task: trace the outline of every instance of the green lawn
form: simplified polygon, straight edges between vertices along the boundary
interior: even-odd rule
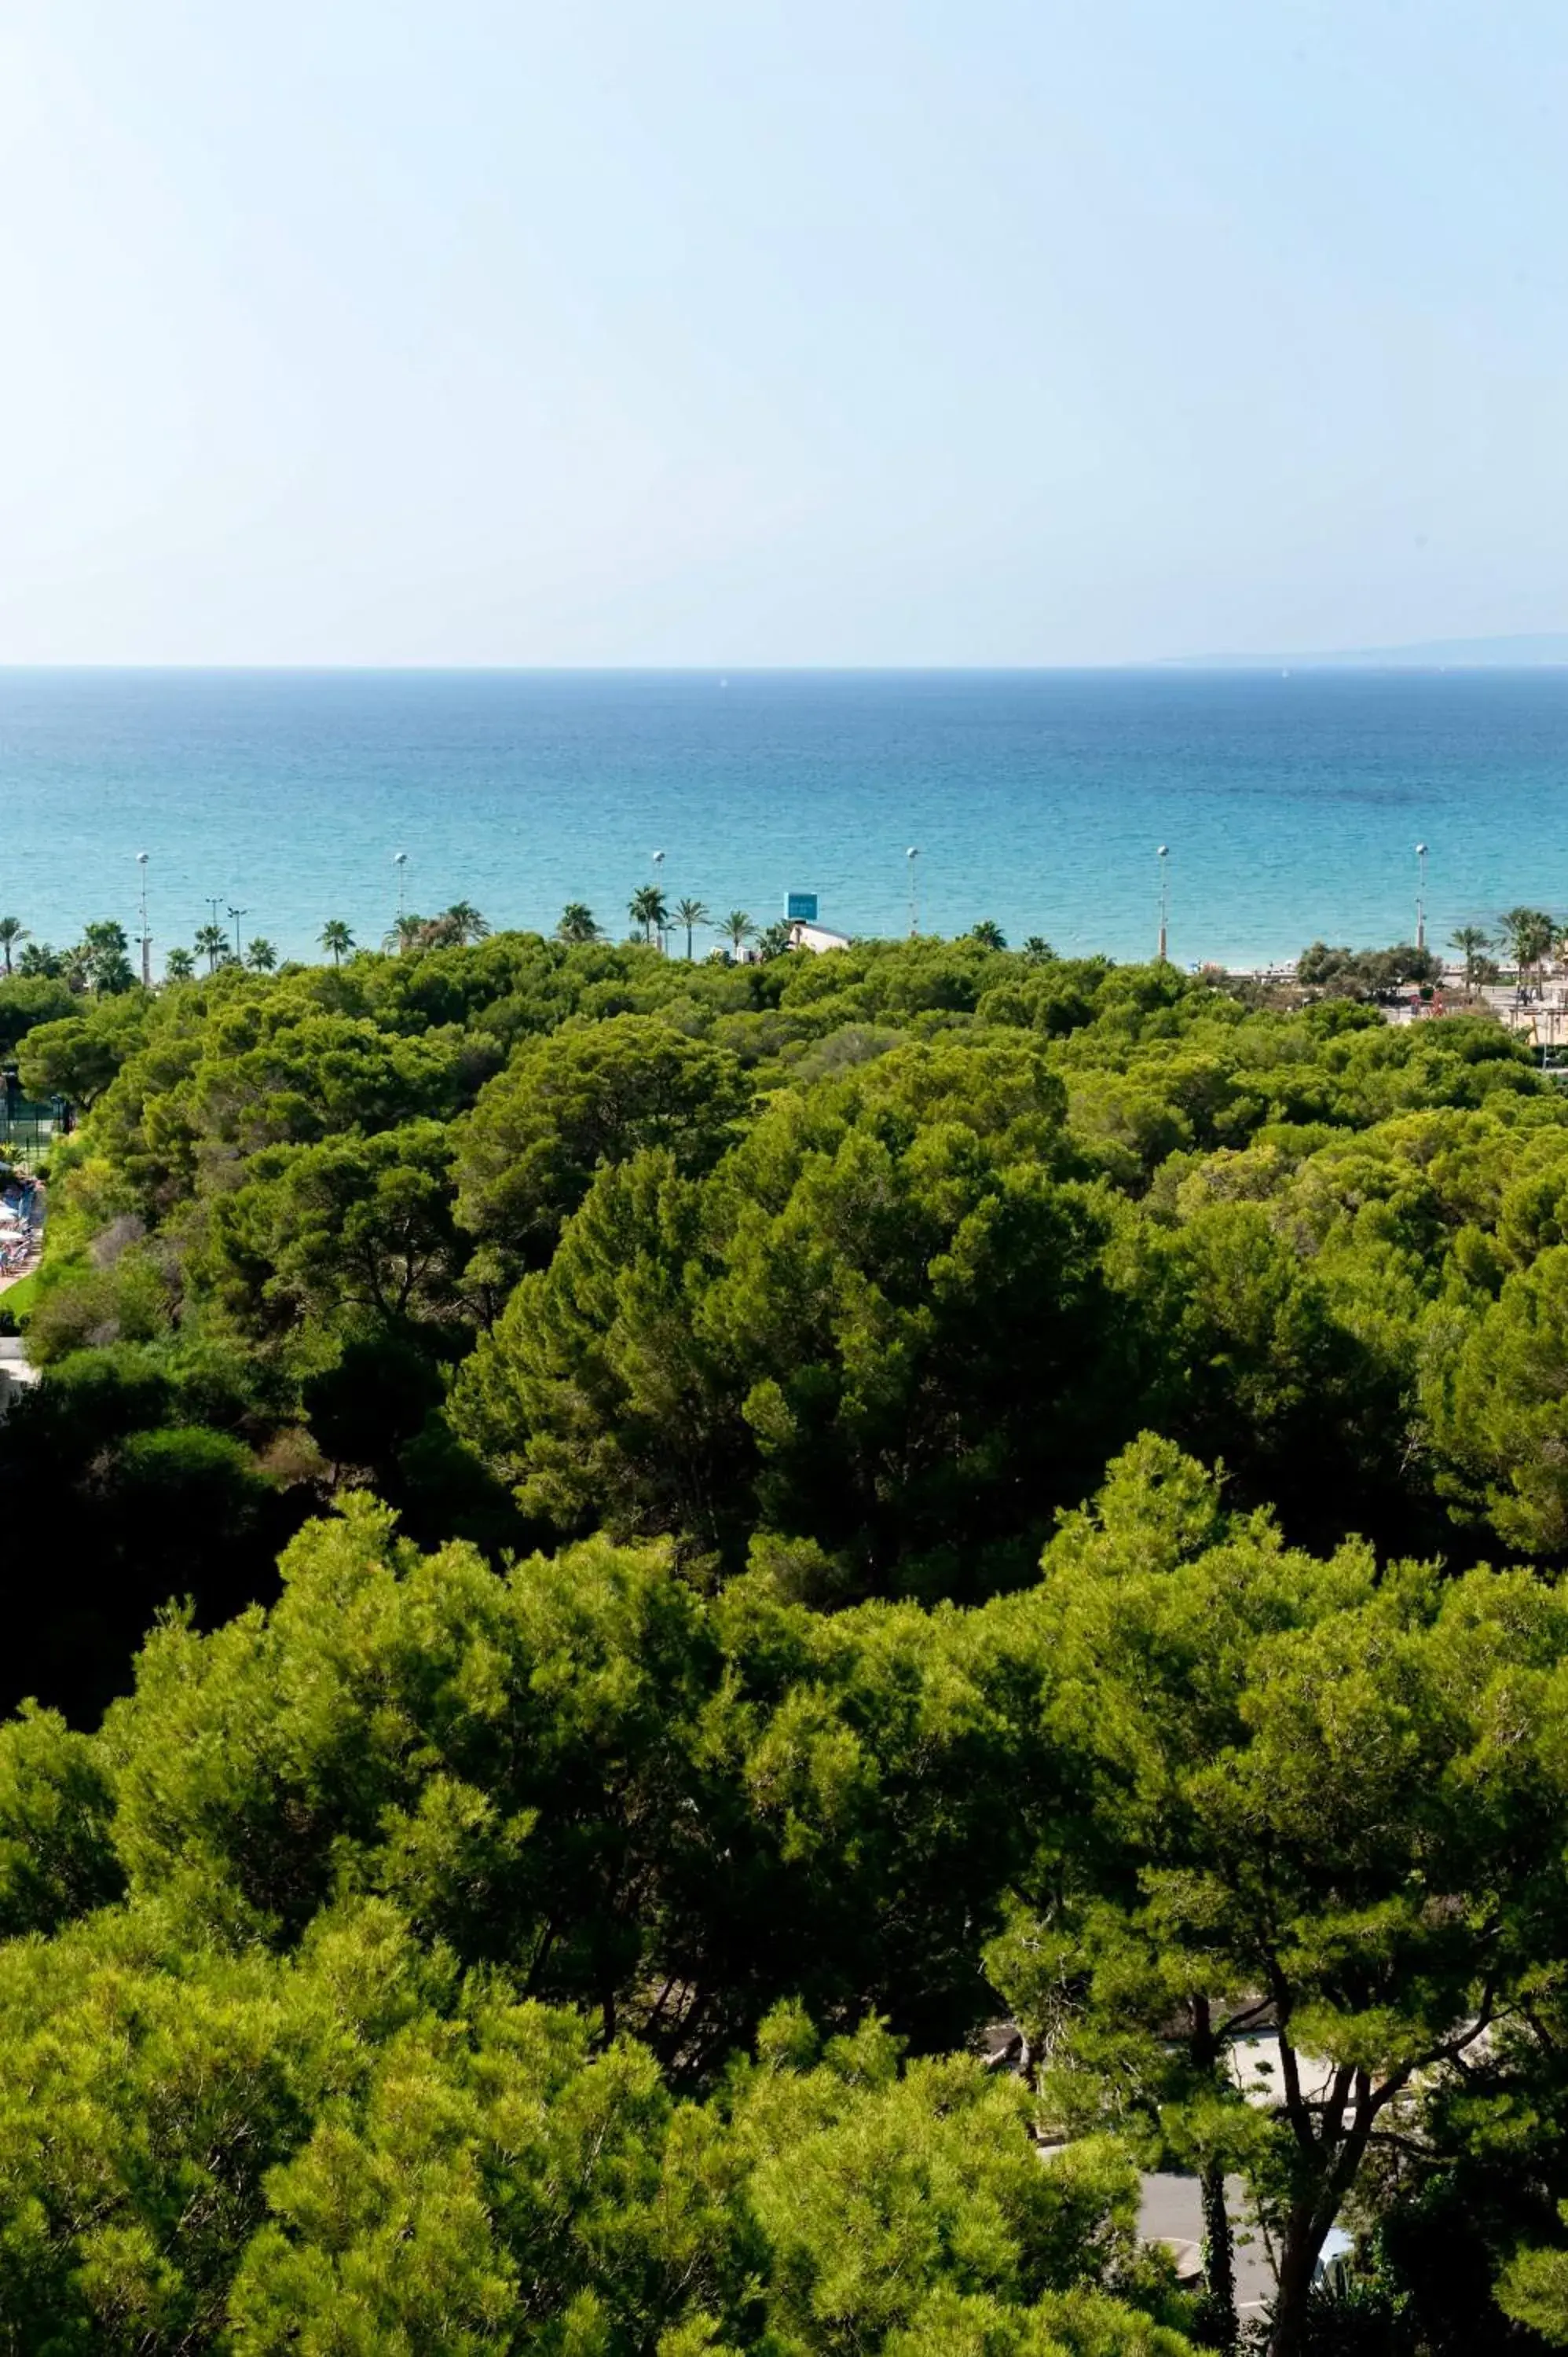
[[[0,1294],[0,1306],[16,1319],[19,1327],[24,1327],[36,1301],[38,1273],[35,1270]]]

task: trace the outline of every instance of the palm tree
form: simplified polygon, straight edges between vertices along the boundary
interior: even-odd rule
[[[384,936],[384,947],[401,953],[408,952],[426,945],[431,920],[413,912],[401,914]]]
[[[555,930],[557,939],[567,944],[579,945],[594,942],[602,938],[602,931],[588,905],[579,902],[573,902],[566,905]]]
[[[711,920],[704,904],[698,899],[687,897],[677,902],[673,911],[674,922],[684,928],[686,935],[686,962],[692,962],[693,954],[693,939],[694,929],[700,926],[706,926]]]
[[[194,938],[195,952],[207,957],[209,974],[215,973],[220,958],[224,957],[229,949],[228,937],[224,928],[216,924],[210,923],[200,928]]]
[[[343,920],[332,920],[325,924],[319,936],[319,945],[331,955],[335,967],[338,966],[343,956],[351,952],[355,946],[354,938],[349,926]]]
[[[249,943],[245,952],[244,963],[252,972],[270,973],[275,970],[278,963],[275,946],[264,937],[257,937]]]
[[[742,910],[731,910],[716,929],[730,943],[732,956],[737,956],[746,942],[756,937],[757,927],[747,913]]]
[[[490,931],[489,923],[472,904],[462,900],[432,918],[400,919],[397,938],[402,945],[422,950],[460,946],[487,938]]]
[[[1504,912],[1498,920],[1506,936],[1521,987],[1526,982],[1529,972],[1549,954],[1559,930],[1551,916],[1542,910],[1520,905]]]
[[[489,935],[491,929],[488,921],[472,903],[461,900],[449,906],[435,921],[442,941],[462,946],[481,941]]]
[[[645,941],[651,946],[657,933],[661,934],[669,921],[669,910],[664,897],[657,886],[646,885],[635,891],[628,904],[628,913],[633,920],[642,926]]]
[[[0,951],[3,951],[5,973],[8,977],[13,972],[12,948],[30,937],[27,930],[16,917],[7,916],[0,918]]]
[[[1481,968],[1494,944],[1491,938],[1481,927],[1465,924],[1449,936],[1449,946],[1461,952],[1464,961],[1464,975],[1466,991],[1473,991]]]
[[[970,938],[982,947],[997,952],[1004,951],[1007,946],[1005,936],[1001,928],[994,920],[984,919],[974,924],[970,930]]]
[[[166,978],[171,982],[178,982],[192,978],[195,972],[195,960],[190,951],[177,946],[168,952],[166,961]]]
[[[1054,961],[1055,952],[1048,941],[1038,935],[1029,935],[1023,943],[1023,955],[1032,963],[1043,963]]]
[[[78,989],[91,989],[104,995],[114,995],[130,989],[136,979],[128,957],[129,942],[124,927],[115,920],[102,920],[85,925],[82,940],[67,953],[67,979]]]

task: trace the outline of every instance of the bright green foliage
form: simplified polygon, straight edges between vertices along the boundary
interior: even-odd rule
[[[1563,1927],[1558,1860],[1568,1833],[1557,1711],[1568,1638],[1568,1589],[1486,1569],[1446,1582],[1429,1566],[1378,1566],[1354,1546],[1324,1562],[1286,1550],[1267,1520],[1227,1521],[1194,1467],[1152,1440],[1130,1454],[1093,1514],[1070,1518],[1047,1554],[1038,1607],[1053,1676],[1047,1712],[1071,1834],[1058,1848],[1052,1903],[1033,1925],[1019,1921],[993,1953],[993,1970],[1066,2068],[1060,2099],[1073,2105],[1075,2066],[1090,2103],[1139,2107],[1180,2152],[1242,2166],[1281,2238],[1281,2308],[1270,2350],[1294,2351],[1316,2254],[1369,2154],[1406,2120],[1425,2084],[1525,2003]],[[1265,2004],[1278,2043],[1278,2072],[1261,2111],[1241,2109],[1224,2061],[1232,2043],[1258,2027]],[[1186,2015],[1186,2050],[1167,2044],[1165,2025]]]
[[[1126,2348],[1162,2346],[1148,2319],[1080,2295],[1103,2281],[1140,2281],[1132,2235],[1136,2184],[1124,2152],[1090,2140],[1045,2167],[1026,2134],[1030,2103],[1018,2083],[987,2078],[971,2061],[948,2058],[898,2069],[897,2048],[874,2027],[830,2044],[816,2069],[800,2069],[815,2048],[808,2019],[789,2010],[762,2025],[760,2068],[738,2073],[730,2097],[733,2134],[750,2162],[749,2201],[770,2258],[770,2322],[784,2349],[843,2357],[897,2335],[896,2347],[926,2346],[928,2333],[964,2332],[990,2310],[999,2333],[1060,2334],[1070,2349],[1075,2308],[1087,2327],[1127,2331]]]
[[[189,1105],[202,1134],[215,1144],[251,1152],[269,1144],[314,1141],[351,1126],[373,1131],[449,1104],[456,1091],[452,1050],[435,1040],[392,1039],[368,1022],[326,1013],[277,1021],[265,1007],[236,1006],[218,1027],[192,1076]]]
[[[305,1532],[287,1553],[282,1599],[204,1635],[167,1623],[96,1738],[32,1713],[0,1739],[0,2345],[121,2350],[587,2346],[838,2356],[938,2348],[1177,2357],[1183,2307],[1133,2242],[1131,2156],[1247,2176],[1283,2255],[1273,2357],[1305,2348],[1311,2267],[1328,2226],[1415,2154],[1477,2176],[1556,2149],[1545,2129],[1568,1921],[1568,1587],[1534,1574],[1379,1563],[1363,1544],[1308,1555],[1168,1442],[1147,1437],[1118,1458],[1094,1508],[1065,1516],[1036,1583],[972,1609],[876,1601],[823,1612],[838,1567],[799,1536],[759,1541],[748,1573],[706,1592],[659,1549],[593,1543],[493,1571],[471,1546],[420,1550],[368,1499]],[[125,1449],[126,1391],[173,1386],[166,1361],[64,1369],[105,1450]],[[1035,2092],[951,2052],[993,2006],[981,1953],[1036,2057]],[[913,1122],[915,1102],[946,1103],[938,1065],[882,1060],[861,1104]],[[1503,2294],[1548,2324],[1552,2260],[1520,2261]],[[222,1414],[222,1367],[190,1362],[168,1415],[205,1388]],[[1077,2141],[1046,2161],[1026,2135],[1039,2106]],[[1259,2032],[1277,2038],[1275,2077],[1241,2101]],[[1006,1127],[1060,1117],[1023,1092]]]
[[[298,1958],[179,1953],[151,1913],[103,1917],[59,1939],[0,1952],[0,2346],[169,2357],[194,2350],[368,2352],[707,2349],[843,2352],[924,2345],[927,2332],[1050,2353],[1133,2350],[1180,2357],[1189,2344],[1153,2319],[1168,2297],[1130,2248],[1131,2174],[1123,2158],[1099,2147],[1045,2169],[1026,2139],[1024,2098],[965,2061],[918,2065],[900,2077],[896,2049],[875,2029],[816,2053],[809,2022],[790,2016],[763,2040],[764,2059],[703,2107],[675,2101],[648,2052],[622,2040],[595,2049],[580,2018],[523,2000],[506,1976],[458,1978],[443,1960],[422,1958],[391,1909],[376,1903],[325,1916]]]
[[[446,1130],[427,1120],[366,1136],[351,1134],[317,1145],[266,1147],[248,1160],[244,1184],[216,1198],[202,1250],[189,1266],[193,1292],[220,1300],[228,1318],[252,1333],[280,1332],[309,1319],[328,1327],[348,1313],[368,1312],[391,1324],[420,1314],[438,1317],[451,1309],[463,1257],[453,1224]]]
[[[449,1998],[450,1975],[422,1962],[386,1910],[324,1925],[300,1964],[279,1967],[262,1956],[178,1953],[155,1918],[102,1917],[51,1943],[16,1943],[0,1951],[0,2344],[9,2349],[124,2352],[124,2357],[223,2348],[231,2285],[246,2247],[266,2219],[268,2171],[296,2151],[316,2116],[351,2101],[405,2026]]]
[[[129,992],[98,1000],[81,1013],[41,1022],[28,1031],[19,1058],[24,1085],[35,1098],[61,1093],[81,1106],[90,1105],[107,1088],[125,1059],[142,1042],[151,1017],[151,1003],[141,994]]]
[[[64,980],[22,974],[13,974],[8,971],[0,982],[0,1053],[9,1056],[30,1032],[41,1026],[73,1017],[78,1002]]]
[[[662,1148],[682,1172],[700,1172],[718,1159],[752,1096],[734,1056],[703,1045],[649,1017],[627,1014],[521,1048],[505,1071],[487,1086],[462,1131],[457,1158],[458,1217],[470,1232],[524,1265],[547,1261],[563,1222],[580,1202],[597,1168],[627,1161],[643,1148]]]
[[[242,1347],[258,1372],[239,1437],[287,1500],[286,1528],[317,1507],[324,1488],[371,1469],[425,1542],[463,1529],[495,1552],[586,1533],[672,1536],[682,1562],[734,1572],[757,1545],[789,1553],[796,1594],[838,1602],[863,1593],[976,1596],[1027,1581],[1055,1512],[1091,1493],[1114,1451],[1148,1426],[1226,1465],[1240,1495],[1275,1504],[1291,1536],[1329,1548],[1349,1532],[1467,1561],[1495,1543],[1560,1550],[1550,1315],[1524,1339],[1516,1297],[1544,1297],[1563,1106],[1499,1027],[1473,1017],[1397,1029],[1343,1000],[1282,1016],[1176,973],[926,939],[742,965],[693,965],[647,946],[503,934],[462,945],[453,938],[267,976],[228,964],[174,991],[89,1000],[24,1042],[24,1078],[70,1093],[87,1122],[52,1157],[49,1250],[34,1317],[35,1355],[53,1372],[94,1348]],[[67,1502],[41,1494],[23,1440],[0,1436],[0,1494],[25,1555],[62,1536],[90,1588],[113,1577],[78,1532],[93,1509],[91,1456],[79,1451]],[[64,1630],[56,1653],[18,1658],[12,1690],[70,1700]],[[348,1386],[380,1349],[390,1378],[356,1416]],[[195,1587],[199,1610],[224,1583],[216,1541]]]
[[[68,1729],[58,1715],[29,1707],[0,1728],[0,1940],[53,1929],[118,1896],[123,1881],[110,1836],[113,1802],[111,1778],[98,1741]]]
[[[1498,2303],[1508,2316],[1536,2332],[1554,2347],[1568,2344],[1568,2250],[1535,2249],[1519,2252],[1504,2272],[1498,2287]],[[1568,2202],[1561,2205],[1564,2223],[1568,2225]]]
[[[231,2301],[236,2356],[307,2348],[373,2350],[410,2357],[429,2349],[474,2353],[533,2347],[539,2334],[563,2334],[565,2345],[636,2347],[681,2313],[690,2280],[725,2276],[724,2217],[705,2218],[702,2181],[669,2181],[662,2165],[672,2110],[650,2057],[619,2046],[590,2062],[581,2025],[569,2018],[483,1997],[457,2022],[416,2018],[384,2045],[353,2103],[320,2124],[296,2158],[268,2180],[273,2222],[251,2241]]]
[[[1434,1429],[1455,1468],[1452,1485],[1460,1491],[1466,1474],[1483,1497],[1498,1534],[1525,1552],[1562,1555],[1568,1547],[1568,1244],[1552,1242],[1530,1263],[1507,1275],[1498,1298],[1471,1321],[1442,1379],[1430,1384]],[[1549,1232],[1555,1233],[1563,1199],[1554,1195]]]
[[[1012,1693],[1020,1662],[988,1663],[982,1631],[882,1607],[826,1620],[748,1582],[708,1606],[657,1555],[588,1545],[556,1560],[533,1558],[499,1581],[465,1547],[425,1556],[392,1537],[385,1512],[359,1501],[344,1520],[307,1530],[286,1556],[282,1602],[202,1639],[171,1626],[144,1653],[136,1695],[112,1714],[118,1802],[114,1840],[136,1894],[275,1939],[295,1938],[335,1889],[384,1892],[468,1962],[508,1962],[531,1992],[595,2007],[607,2026],[630,2019],[683,2070],[709,2069],[780,1994],[800,1991],[822,2018],[845,2018],[872,2001],[928,2040],[961,2030],[980,2002],[973,1927],[992,1911],[1019,1843],[1002,1798],[1032,1756]]]

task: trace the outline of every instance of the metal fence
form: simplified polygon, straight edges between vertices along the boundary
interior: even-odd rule
[[[40,1101],[28,1099],[8,1090],[0,1090],[0,1151],[7,1160],[33,1159],[46,1150],[55,1135],[66,1127],[65,1108],[59,1099]]]

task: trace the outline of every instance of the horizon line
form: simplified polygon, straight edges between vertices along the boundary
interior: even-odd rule
[[[1568,670],[1568,633],[1561,654],[1526,656],[1447,654],[1395,649],[1277,654],[1182,655],[1063,662],[558,662],[431,661],[101,660],[15,661],[0,658],[0,677],[50,675],[224,675],[703,678],[832,677],[1026,677],[1147,674],[1358,673],[1547,673]]]

